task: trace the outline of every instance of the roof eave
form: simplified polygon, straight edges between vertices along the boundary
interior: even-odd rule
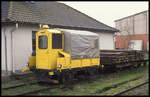
[[[120,31],[116,29],[114,30],[101,29],[91,28],[79,27],[67,26],[59,25],[47,24],[53,27],[55,27],[66,28],[67,30],[67,28],[81,30],[86,30],[98,32],[101,31],[105,31],[112,32],[113,33],[118,32]],[[15,21],[10,19],[6,19],[1,22],[6,23],[12,22],[15,23],[24,23],[37,24],[42,24],[44,23],[34,22],[29,22],[19,21]]]

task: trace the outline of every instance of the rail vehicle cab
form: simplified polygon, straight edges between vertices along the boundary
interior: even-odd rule
[[[44,25],[42,29],[37,32],[36,37],[36,47],[37,45],[36,50],[36,69],[42,69],[53,70],[57,68],[57,58],[61,56],[60,55],[59,52],[63,51],[64,47],[64,35],[61,31],[57,30],[53,30],[49,29],[50,28],[46,25]]]
[[[29,57],[28,69],[23,69],[22,72],[31,71],[40,70],[44,70],[48,71],[50,75],[51,75],[55,74],[53,72],[57,70],[63,69],[62,66],[62,65],[64,62],[69,65],[70,63],[71,58],[69,54],[63,51],[64,49],[64,33],[62,31],[54,29],[49,29],[49,26],[47,25],[43,25],[41,29],[37,32],[36,33],[36,50],[35,54]]]

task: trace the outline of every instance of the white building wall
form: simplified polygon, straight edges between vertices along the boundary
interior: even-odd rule
[[[32,31],[36,31],[39,30],[39,26],[37,25],[28,25],[20,24],[18,29],[17,30],[13,35],[13,44],[14,48],[13,46],[14,50],[13,49],[14,57],[14,68],[16,72],[20,71],[21,69],[26,68],[26,65],[24,64],[27,64],[30,54],[31,56],[32,50]]]
[[[135,34],[146,34],[146,32],[147,26],[146,28],[147,24],[146,21],[147,23],[146,13],[141,13],[143,14],[139,14],[135,16],[134,17],[134,30]]]
[[[2,36],[2,56],[1,54],[2,58],[1,57],[2,61],[2,70],[5,74],[6,70],[6,66],[7,64],[7,69],[8,71],[12,71],[12,67],[11,69],[12,65],[12,62],[11,64],[12,60],[12,58],[11,49],[12,51],[11,46],[11,41],[12,37],[11,39],[11,34],[15,29],[15,25],[2,25],[2,30],[1,28]],[[7,59],[7,63],[6,65],[5,59]],[[6,43],[7,44],[5,48],[5,41],[6,42]],[[7,52],[7,55],[5,55],[5,52]],[[5,36],[6,36],[6,40],[5,40]]]
[[[1,66],[2,70],[5,70],[6,69],[5,60],[5,39],[4,32],[4,28],[2,28],[1,31],[1,53],[2,51],[1,58]]]
[[[147,22],[146,30],[146,34],[149,34],[149,11],[147,11],[146,16],[147,19],[146,24]]]
[[[8,72],[14,71],[12,72],[16,73],[15,72],[17,73],[21,71],[21,69],[25,68],[25,64],[27,64],[29,56],[31,55],[32,51],[32,31],[36,31],[39,30],[39,26],[37,25],[23,24],[19,24],[18,28],[17,29],[14,23],[13,25],[11,25],[3,26],[1,31],[2,31],[2,59],[1,57],[2,61],[2,71],[4,72],[6,71],[5,54],[5,40],[4,33],[6,33],[7,43],[7,58]],[[12,39],[11,37],[12,34]]]
[[[100,38],[99,43],[99,48],[102,49],[107,49],[112,50],[110,49],[115,49],[114,35],[114,33],[110,32],[100,32],[96,34],[99,34]]]
[[[148,34],[149,32],[148,33],[149,23],[149,18],[148,18],[149,16],[148,11],[143,12],[132,16],[131,16],[121,19],[115,22],[116,26],[116,28],[120,30],[122,32],[117,34],[118,35],[126,35],[141,34]]]

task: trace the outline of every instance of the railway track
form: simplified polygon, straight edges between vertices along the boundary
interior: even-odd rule
[[[42,87],[37,90],[34,90],[30,89],[30,91],[19,93],[15,94],[15,96],[19,96],[28,95],[32,95],[30,94],[34,95],[35,94],[36,95],[38,93],[50,90],[50,89],[59,88],[60,88],[60,85],[54,85],[54,84],[47,87],[44,86],[43,88],[43,85],[39,85]],[[22,87],[28,84],[28,85],[31,84],[29,85],[33,84],[37,84],[39,82],[32,82],[34,83],[30,82],[32,83],[28,83],[16,86],[11,87],[3,88],[3,90],[16,89],[14,88]],[[143,76],[138,76],[140,77],[137,77],[133,79],[119,83],[116,85],[115,86],[121,85],[126,83],[130,81],[136,80],[141,78]],[[116,95],[120,95],[132,89],[128,89],[128,90],[120,92],[121,93],[114,94]],[[104,90],[107,90],[109,88],[107,87],[106,86]],[[67,88],[67,86],[62,87],[65,88]],[[137,85],[139,86],[135,86],[138,87],[142,85]]]
[[[59,88],[59,86],[51,86],[49,87],[36,90],[23,93],[16,94],[15,96],[22,96],[26,95],[35,94],[41,92],[46,91],[50,89]]]
[[[43,87],[42,84],[38,90],[36,89],[37,90],[32,90],[32,89],[29,91],[23,92],[25,91],[21,92],[23,93],[19,92],[16,94],[14,95],[17,96],[28,95],[40,93],[41,91],[41,93],[48,90],[56,88],[60,88],[60,85],[52,85],[47,87]],[[28,82],[24,83],[18,85],[7,87],[2,88],[2,90],[6,90],[6,91],[10,89],[13,89],[26,86],[27,85],[34,85],[35,83],[35,86],[38,82],[39,81],[35,82],[31,82],[27,83]],[[128,82],[130,81],[124,81],[124,82],[117,84],[117,86]],[[132,81],[137,79],[142,78],[140,77],[142,76],[138,77],[134,79],[132,79]],[[109,87],[107,87],[103,90],[105,90],[109,89]],[[119,94],[114,94],[117,95],[121,95],[121,93]],[[67,86],[63,87],[66,88],[67,88]],[[99,93],[101,92],[100,90]],[[83,81],[85,81],[84,79]],[[114,87],[113,85],[112,87]],[[129,91],[128,89],[127,91]],[[124,92],[123,90],[122,92]]]
[[[30,90],[31,91],[24,92],[24,91],[20,93],[19,92],[15,94],[11,94],[15,96],[32,95],[31,94],[33,95],[37,93],[46,91],[51,89],[58,88],[63,88],[61,89],[67,88],[72,89],[72,85],[70,83],[62,84],[53,84],[43,83],[43,84],[39,82],[41,81],[36,81],[36,82],[23,83],[18,85],[11,86],[2,88],[2,90],[9,91],[13,91],[18,88],[22,88],[27,85],[34,85],[38,84],[36,85],[41,87],[40,88],[35,90],[30,89]],[[28,88],[25,90],[29,90]],[[81,81],[83,81],[82,79]],[[45,84],[47,85],[44,85]],[[48,86],[49,85],[51,86]]]
[[[10,94],[12,92],[12,94],[10,95],[19,96],[28,95],[32,94],[36,94],[36,93],[45,91],[51,89],[55,88],[59,88],[61,86],[57,85],[54,84],[50,86],[46,85],[42,85],[40,81],[36,81],[36,82],[23,83],[21,84],[8,87],[6,87],[2,88],[2,91],[9,92],[10,90]],[[14,92],[17,90],[15,89],[19,89],[22,91],[15,93],[13,93],[14,90]],[[31,85],[31,87],[34,86],[39,87],[37,88],[30,88]],[[27,89],[22,89],[25,88]]]
[[[8,87],[1,88],[4,90],[13,89],[13,88],[22,87],[28,84],[29,85],[37,84],[37,83],[41,81],[37,81],[35,82],[23,83],[21,84]]]
[[[3,85],[5,86],[2,85],[2,90],[7,90],[19,87],[22,87],[28,84],[31,85],[36,84],[41,81],[38,81],[34,78],[33,78],[34,77],[29,74],[24,74],[26,75],[14,75],[10,77],[12,79],[11,83],[15,84],[13,85],[9,84],[11,85],[5,85],[7,86]],[[31,78],[33,79],[23,77],[26,76],[33,77]],[[10,82],[6,82],[4,84],[8,83]]]
[[[113,95],[114,96],[118,96],[130,91],[132,91],[132,90],[142,86],[149,83],[149,81],[145,81],[147,82],[144,82],[135,86],[128,89],[122,91],[118,93]]]
[[[96,92],[98,93],[102,93],[107,91],[111,89],[112,88],[114,88],[127,83],[133,81],[137,80],[142,78],[144,76],[140,76],[129,80],[126,80],[116,84],[109,86],[105,87],[102,89]]]
[[[12,81],[18,84],[16,85],[11,85],[5,86],[1,88],[2,90],[2,91],[6,92],[10,92],[8,91],[12,92],[12,94],[10,95],[19,96],[26,95],[35,94],[41,92],[46,91],[50,89],[59,88],[69,88],[67,86],[58,84],[44,83],[36,80],[35,79],[33,83],[33,80],[26,79],[26,80],[19,78],[21,77],[15,76],[18,78],[14,81]],[[19,92],[13,93],[13,91],[15,92],[17,88],[18,91],[18,89],[22,90]],[[32,88],[31,84],[32,85],[37,87],[38,85],[38,88],[34,89],[36,88],[32,89]],[[19,83],[16,82],[20,81],[19,82]],[[25,88],[27,89],[22,89]],[[31,89],[30,87],[31,86]],[[29,90],[31,91],[28,91]]]
[[[2,83],[7,83],[15,81],[21,81],[22,79],[22,81],[30,78],[34,76],[34,74],[32,73],[24,74],[18,75],[20,74],[13,74],[15,73],[11,74],[13,75],[7,76],[2,77],[2,81],[1,79]]]
[[[38,90],[33,90],[32,89],[30,91],[27,91],[27,92],[17,93],[17,94],[15,94],[14,96],[24,96],[25,95],[25,96],[31,95],[31,94],[34,95],[35,94],[36,95],[36,93],[44,92],[44,91],[47,91],[51,89],[54,89],[54,88],[70,88],[68,86],[65,86],[65,85],[60,85],[58,84],[56,85],[56,84],[52,84],[50,86],[47,86],[45,87],[45,86],[43,87],[43,85],[41,83],[40,84],[38,82],[34,82],[34,83],[28,83],[28,84],[18,85],[18,86],[8,87],[8,88],[3,88],[3,90],[9,90],[10,89],[20,88],[20,87],[23,87],[23,86],[28,85],[30,84],[31,85],[35,84],[36,85],[38,83],[38,86],[42,86]],[[44,84],[45,84],[45,83]],[[40,85],[41,84],[41,85]]]

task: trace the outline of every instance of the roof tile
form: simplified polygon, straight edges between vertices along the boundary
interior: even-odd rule
[[[93,29],[106,30],[114,32],[118,31],[118,30],[112,27],[106,25],[86,15],[82,13],[77,10],[70,7],[69,6],[62,3],[55,2],[41,1],[37,1],[33,3],[32,3],[29,1],[17,2],[19,1],[2,1],[2,20],[9,19],[12,21],[26,22],[33,23],[47,24],[54,25],[68,26],[73,27],[77,27]],[[10,2],[12,2],[12,5],[10,5]]]

